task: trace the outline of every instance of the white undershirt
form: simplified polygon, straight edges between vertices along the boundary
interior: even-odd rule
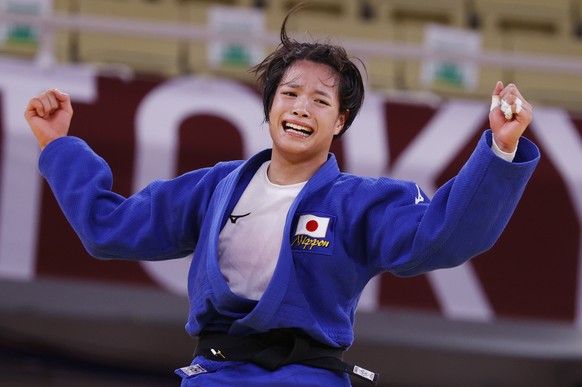
[[[271,183],[266,174],[271,161],[267,161],[258,169],[236,205],[220,234],[218,244],[219,266],[231,290],[236,294],[250,299],[257,300],[262,296],[273,274],[279,255],[287,213],[292,203],[306,182],[284,186]]]

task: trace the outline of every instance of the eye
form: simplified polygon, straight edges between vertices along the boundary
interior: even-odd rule
[[[292,91],[283,91],[280,93],[286,96],[290,96],[292,97],[296,96],[296,93]]]
[[[328,106],[330,106],[330,103],[325,100],[319,99],[317,99],[316,102],[323,105]]]

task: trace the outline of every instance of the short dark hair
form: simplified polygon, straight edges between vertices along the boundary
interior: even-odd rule
[[[339,81],[338,91],[339,97],[339,113],[347,112],[347,118],[341,131],[333,139],[339,138],[349,127],[357,115],[363,103],[364,97],[364,85],[361,72],[343,47],[322,42],[306,43],[301,43],[289,37],[286,31],[287,22],[292,13],[302,7],[301,4],[292,8],[287,14],[282,24],[280,35],[281,42],[276,49],[261,62],[250,70],[256,74],[259,87],[262,91],[265,121],[269,123],[269,115],[277,88],[286,72],[296,60],[306,60],[327,65],[337,74]],[[364,67],[362,61],[356,58]]]

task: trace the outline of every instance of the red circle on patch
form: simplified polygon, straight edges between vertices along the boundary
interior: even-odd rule
[[[306,227],[307,231],[312,232],[314,232],[318,227],[318,222],[314,220],[311,220],[306,223]]]

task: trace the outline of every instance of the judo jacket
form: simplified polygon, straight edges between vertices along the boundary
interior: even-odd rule
[[[90,254],[103,259],[161,260],[193,255],[188,281],[190,311],[186,328],[190,335],[197,336],[202,330],[226,332],[235,335],[245,335],[280,328],[299,328],[320,342],[331,346],[346,348],[352,344],[355,313],[359,298],[368,280],[381,273],[388,272],[398,276],[412,276],[432,270],[457,266],[490,248],[499,237],[509,220],[539,159],[538,148],[527,139],[521,138],[514,162],[508,162],[496,156],[490,148],[492,133],[486,130],[472,154],[457,176],[438,189],[431,201],[415,183],[385,177],[375,178],[362,177],[340,172],[335,158],[332,154],[306,184],[293,203],[287,215],[283,241],[273,277],[260,300],[249,300],[231,292],[219,268],[217,250],[219,233],[258,166],[270,158],[270,150],[265,150],[245,161],[222,162],[213,167],[193,171],[167,181],[154,181],[142,190],[127,198],[112,192],[112,175],[108,165],[81,140],[74,137],[64,137],[51,142],[40,155],[39,168],[51,187],[64,213]],[[305,220],[315,220],[320,227],[313,233],[315,223],[307,224]]]

